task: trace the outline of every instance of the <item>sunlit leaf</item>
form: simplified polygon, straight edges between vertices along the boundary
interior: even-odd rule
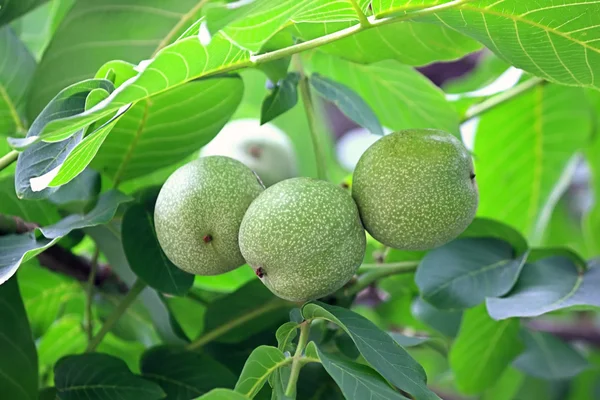
[[[258,346],[251,354],[247,361],[235,387],[235,391],[252,398],[259,392],[273,371],[291,361],[291,358],[286,358],[280,350],[274,347],[268,346]]]

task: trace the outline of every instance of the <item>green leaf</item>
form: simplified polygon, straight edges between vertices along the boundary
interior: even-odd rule
[[[231,390],[227,389],[215,389],[210,392],[204,395],[196,400],[248,400],[248,397],[245,396]]]
[[[517,255],[521,255],[526,252],[529,248],[528,244],[524,237],[516,230],[510,226],[499,221],[486,218],[476,217],[469,226],[459,237],[462,238],[495,238],[511,244]]]
[[[498,378],[522,349],[522,344],[519,338],[520,322],[514,318],[498,322],[491,319],[486,312],[485,306],[481,306],[465,312],[459,334],[450,351],[449,357],[450,365],[453,371],[458,388],[465,394],[476,394],[482,392],[494,384]]]
[[[478,215],[495,219],[512,226],[525,235],[534,246],[540,242],[555,205],[568,183],[576,165],[573,155],[588,142],[592,128],[589,109],[583,90],[548,84],[536,87],[485,113],[481,118],[475,139],[475,167],[480,194]]]
[[[393,14],[401,14],[405,12],[421,9],[449,2],[452,0],[376,0],[372,2],[372,8],[374,15],[381,16]]]
[[[272,388],[272,400],[295,400],[297,396],[286,396],[285,394],[289,381],[291,373],[291,365],[286,365],[275,369],[269,378],[269,382]]]
[[[367,319],[349,310],[340,307],[332,306],[321,303],[309,303],[303,307],[302,312],[305,319],[325,319],[338,325],[351,337],[363,357],[385,378],[394,385],[412,394],[416,400],[427,399],[440,399],[427,388],[426,382],[427,378],[423,369],[403,348],[386,333],[382,331]]]
[[[112,219],[119,205],[131,200],[131,198],[117,191],[112,190],[104,194],[99,200],[95,208],[85,215],[71,215],[52,225],[47,226],[25,234],[17,234],[0,236],[0,285],[9,279],[17,270],[22,263],[29,260],[57,242],[64,236],[77,229],[105,224]]]
[[[600,293],[597,289],[600,285],[600,267],[592,264],[584,274],[571,259],[563,256],[554,256],[531,263],[525,265],[517,282],[513,288],[504,298],[488,298],[486,302],[489,313],[492,318],[499,320],[514,317],[535,317],[553,311],[579,305],[587,305],[600,307]]]
[[[40,391],[38,400],[56,400],[57,398],[57,393],[58,393],[55,387],[48,387],[50,388],[45,388],[41,390]]]
[[[204,317],[206,310],[206,305],[197,300],[191,296],[186,297],[167,297],[166,299],[169,310],[173,317],[178,323],[188,339],[197,338],[204,329]]]
[[[236,377],[225,367],[208,356],[178,348],[161,346],[153,348],[145,352],[142,358],[140,367],[143,377],[157,383],[167,395],[166,400],[185,400],[195,398],[204,394],[216,387],[223,388],[230,388],[235,385]]]
[[[26,96],[30,81],[36,68],[35,60],[10,27],[7,26],[0,29],[0,60],[10,60],[12,61],[0,63],[0,140],[4,140],[3,136],[15,134],[24,134],[26,131],[24,120]],[[0,22],[2,19],[3,12],[0,11]]]
[[[272,372],[278,368],[291,362],[291,358],[286,358],[280,350],[274,347],[268,346],[259,346],[250,355],[235,386],[235,391],[253,399],[259,391],[260,391]]]
[[[38,142],[28,146],[18,159],[15,181],[18,198],[34,199],[46,197],[57,190],[48,187],[69,155],[81,141],[83,137],[82,130],[69,137],[63,137],[54,143]],[[59,117],[74,115],[84,111],[86,98],[95,89],[102,89],[110,93],[114,88],[111,82],[104,80],[87,80],[71,86],[62,91],[53,99],[36,119],[30,128],[26,139],[12,139],[13,143],[19,146],[39,139],[41,132],[47,124]]]
[[[297,335],[297,330],[299,326],[297,322],[286,322],[278,328],[276,332],[276,336],[278,344],[278,349],[283,352],[293,350],[292,342]]]
[[[60,314],[61,310],[68,301],[84,294],[80,284],[75,280],[65,276],[51,272],[47,269],[40,267],[36,260],[31,260],[20,268],[18,272],[19,282],[19,286],[34,338],[40,338],[57,318]]]
[[[427,342],[427,341],[431,339],[427,337],[409,336],[404,335],[397,332],[391,332],[387,333],[402,347],[411,347],[418,346]]]
[[[453,60],[464,56],[481,48],[479,43],[444,26],[438,26],[421,23],[415,23],[406,21],[377,27],[356,34],[351,37],[342,39],[320,47],[319,50],[350,61],[363,64],[370,64],[385,60],[395,60],[403,64],[421,66],[436,62]],[[315,23],[297,24],[293,27],[297,30],[299,36],[306,40],[313,39],[335,31],[350,27],[353,23],[331,23]]]
[[[322,76],[314,71],[310,78],[310,84],[320,96],[336,105],[347,117],[351,119],[359,125],[367,129],[372,133],[378,135],[383,136],[383,130],[377,116],[370,107],[354,90],[343,84]]]
[[[194,81],[134,105],[116,125],[112,134],[107,137],[92,164],[95,168],[119,182],[145,175],[158,169],[178,162],[190,155],[212,140],[230,118],[240,103],[243,92],[243,83],[239,76],[231,76],[223,78],[216,78]]]
[[[133,285],[137,278],[129,266],[123,248],[121,238],[120,225],[112,224],[85,229],[85,233],[91,236],[107,259],[111,266],[121,279],[130,287]],[[139,299],[143,304],[147,310],[157,332],[166,344],[173,344],[180,345],[186,343],[175,331],[172,324],[172,318],[165,304],[157,292],[151,289],[146,289],[140,294]]]
[[[525,379],[524,375],[513,367],[511,366],[506,369],[498,379],[495,385],[487,389],[483,395],[481,400],[513,400],[518,399],[517,395]]]
[[[0,368],[0,391],[3,397],[13,399],[34,400],[38,399],[38,362],[35,345],[32,337],[24,306],[20,295],[16,277],[11,279],[0,287],[0,319],[2,323],[0,327]]]
[[[0,26],[6,24],[24,14],[37,7],[48,0],[21,0],[17,1],[5,0],[0,4]]]
[[[288,302],[275,297],[258,279],[254,279],[236,291],[209,304],[205,317],[205,333],[210,332],[224,325],[235,324],[231,329],[216,338],[219,342],[231,343],[240,341],[263,330],[269,326],[273,326],[286,320],[293,303]]]
[[[434,307],[420,298],[414,300],[411,306],[411,310],[414,317],[436,330],[449,337],[455,337],[458,333],[463,315],[462,311],[456,311],[440,310]]]
[[[573,378],[589,367],[589,364],[585,358],[569,344],[548,333],[532,331],[523,329],[522,332],[522,337],[525,344],[525,350],[513,363],[514,367],[524,372],[529,375],[548,380],[557,380]]]
[[[595,77],[600,71],[600,33],[592,16],[600,13],[600,5],[594,0],[550,0],[543,2],[516,0],[508,0],[497,2],[485,0],[470,2],[436,14],[432,17],[424,17],[424,19],[449,27],[474,38],[482,43],[499,56],[519,68],[548,80],[568,85],[599,87]]]
[[[89,210],[89,207],[94,207],[101,190],[101,176],[95,171],[88,168],[83,171],[75,178],[67,184],[61,187],[49,197],[49,201],[70,213],[83,213]]]
[[[58,399],[65,400],[121,398],[131,400],[157,400],[164,399],[165,394],[159,386],[153,382],[141,378],[133,374],[122,360],[108,355],[97,353],[89,353],[81,355],[68,356],[60,360],[55,367],[55,385],[58,391]]]
[[[406,398],[391,388],[385,380],[371,368],[365,365],[351,362],[330,354],[325,354],[319,349],[318,354],[323,366],[329,374],[336,382],[339,386],[347,400],[363,400],[367,398],[377,400],[402,400]]]
[[[68,355],[80,353],[85,350],[87,343],[87,338],[85,333],[82,328],[81,318],[78,316],[65,316],[51,325],[43,337],[41,337],[37,344],[40,368],[40,374],[43,376],[51,371],[56,362],[63,357]]]
[[[160,246],[154,229],[153,214],[144,205],[136,203],[130,206],[123,217],[122,228],[122,234],[123,248],[129,264],[133,271],[146,283],[151,287],[161,292],[176,295],[184,295],[194,283],[194,275],[184,272],[172,263],[166,256]]]
[[[298,73],[293,72],[288,74],[286,78],[279,81],[273,90],[265,99],[262,104],[260,124],[264,124],[274,119],[292,108],[297,104],[298,100],[297,86],[300,78]]]
[[[14,178],[10,176],[0,180],[0,213],[6,215],[19,217],[26,221],[35,223],[41,225],[48,225],[56,222],[61,218],[55,207],[48,200],[32,201],[24,202],[17,198],[14,185]]]
[[[383,125],[393,130],[398,130],[412,128],[435,128],[444,130],[458,135],[459,129],[458,115],[452,106],[445,98],[444,93],[426,78],[412,68],[392,60],[384,61],[369,65],[356,64],[317,52],[313,54],[309,60],[311,69],[354,90],[375,112]]]
[[[439,309],[448,310],[455,310],[471,308],[483,302],[486,297],[498,297],[504,295],[513,287],[526,260],[526,254],[513,260],[513,248],[507,243],[498,239],[486,238],[466,238],[456,240],[428,252],[421,262],[415,276],[415,280],[420,290],[423,299]]]

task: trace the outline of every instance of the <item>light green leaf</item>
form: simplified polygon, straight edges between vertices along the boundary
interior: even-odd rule
[[[0,368],[0,393],[8,399],[38,400],[38,362],[36,348],[31,333],[24,306],[20,295],[16,277],[0,286],[0,319],[2,323],[0,327]]]
[[[72,316],[66,316],[53,323],[44,335],[37,343],[39,357],[40,373],[43,376],[49,372],[57,361],[63,357],[72,354],[78,354],[85,350],[87,343],[87,338],[85,333],[82,328],[82,322],[80,317]]]
[[[453,241],[445,245],[428,252],[419,265],[415,278],[423,299],[439,309],[448,310],[459,310],[473,307],[483,302],[486,297],[498,297],[504,295],[513,287],[526,260],[526,254],[514,260],[512,247],[507,243],[498,239],[484,238],[466,238]]]
[[[518,393],[525,379],[525,375],[511,366],[507,368],[499,378],[496,384],[485,391],[481,400],[515,400]]]
[[[291,362],[292,358],[286,358],[280,350],[274,347],[262,345],[254,350],[246,362],[237,383],[235,387],[235,391],[251,398],[253,398],[260,391],[272,372],[281,367]]]
[[[458,388],[465,394],[476,394],[482,392],[494,384],[498,378],[506,368],[521,351],[523,346],[519,338],[520,322],[515,319],[510,319],[499,322],[495,321],[488,316],[484,305],[465,312],[459,334],[450,351],[449,358],[450,364],[455,376]]]
[[[368,366],[348,361],[339,357],[324,353],[319,349],[318,354],[324,368],[339,386],[347,400],[362,400],[367,399],[380,400],[403,400],[407,398],[391,388],[387,382],[376,372]]]
[[[297,322],[286,322],[277,329],[276,333],[276,337],[278,344],[278,349],[283,352],[292,350],[292,342],[297,335],[297,330],[299,326]]]
[[[475,167],[480,194],[478,215],[493,218],[512,226],[525,235],[533,245],[540,242],[555,205],[570,179],[575,167],[574,154],[584,146],[590,137],[592,126],[588,104],[582,89],[550,85],[538,86],[484,114],[480,120],[475,139]]]
[[[523,330],[522,335],[525,346],[525,350],[514,362],[513,366],[529,375],[548,380],[557,380],[573,378],[579,374],[590,366],[588,362],[575,348],[552,335],[548,333],[527,330]]]
[[[55,376],[55,384],[58,391],[58,399],[63,400],[77,400],[81,399],[96,400],[111,398],[121,398],[131,400],[155,400],[164,399],[165,394],[159,386],[153,382],[141,378],[133,374],[122,360],[105,354],[97,353],[86,353],[88,354],[66,356],[57,363],[54,370]]]
[[[26,96],[30,81],[36,68],[35,60],[10,27],[7,26],[0,29],[0,73],[0,140],[5,140],[3,136],[13,135],[16,133],[21,135],[25,134],[26,130],[24,121]],[[2,11],[0,11],[0,21],[2,18]]]
[[[427,378],[424,370],[404,349],[385,332],[381,330],[367,319],[347,309],[320,303],[308,303],[302,309],[302,313],[305,319],[325,319],[338,325],[349,335],[364,358],[385,378],[394,385],[412,394],[418,400],[440,399],[437,395],[428,389],[426,383]]]
[[[311,69],[318,72],[322,75],[346,85],[360,95],[375,112],[383,126],[396,130],[412,128],[435,128],[458,134],[458,115],[452,107],[446,100],[442,91],[436,87],[426,78],[410,67],[391,60],[380,62],[370,65],[357,64],[320,53],[315,53],[309,60]]]
[[[356,34],[350,37],[319,47],[319,50],[353,62],[369,64],[385,60],[395,60],[407,65],[422,66],[433,62],[453,60],[464,56],[481,48],[479,43],[467,37],[444,26],[435,26],[423,23],[407,22],[400,22],[370,29]],[[338,30],[352,26],[352,23],[308,23],[295,25],[298,35],[306,40],[313,39]]]
[[[355,92],[347,86],[333,80],[324,77],[314,71],[310,78],[310,83],[317,93],[334,104],[349,118],[372,133],[378,135],[383,136],[384,132],[376,115],[366,102]]]
[[[248,400],[248,397],[228,389],[214,389],[208,393],[196,399],[197,400]]]
[[[112,133],[104,142],[92,164],[98,170],[103,172],[118,182],[138,177],[177,162],[188,156],[213,139],[231,117],[241,101],[243,90],[243,83],[237,75],[224,78],[198,80],[176,88],[168,92],[138,103],[130,109],[114,128]]]
[[[451,0],[372,0],[372,5],[373,13],[378,16],[393,14],[398,14],[409,11],[421,9],[428,7],[450,2]]]
[[[481,42],[492,51],[515,66],[542,78],[567,85],[599,87],[600,83],[596,77],[600,72],[600,30],[596,17],[600,12],[600,4],[595,0],[548,0],[542,1],[505,0],[499,1],[480,0],[469,2],[426,18],[430,21],[452,28]]]

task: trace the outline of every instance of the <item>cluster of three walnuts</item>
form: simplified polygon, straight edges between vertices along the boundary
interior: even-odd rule
[[[405,130],[385,136],[372,145],[362,156],[353,175],[352,192],[329,182],[303,177],[284,180],[266,189],[255,173],[239,161],[223,156],[203,157],[184,166],[171,175],[162,188],[155,207],[155,227],[160,244],[168,258],[182,270],[199,275],[214,275],[224,273],[248,263],[269,289],[280,298],[299,302],[323,297],[339,289],[351,279],[364,259],[366,243],[365,229],[377,240],[387,246],[404,250],[425,250],[439,246],[457,237],[471,222],[477,209],[478,195],[471,157],[460,141],[448,133],[436,130]]]

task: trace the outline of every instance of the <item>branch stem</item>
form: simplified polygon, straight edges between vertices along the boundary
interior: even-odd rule
[[[309,78],[305,76],[301,63],[297,57],[296,59],[296,63],[300,73],[301,77],[299,84],[300,91],[309,127],[313,149],[316,161],[318,179],[327,180],[327,174],[326,161],[318,134],[319,127],[316,118],[313,100],[310,88]]]
[[[300,324],[300,334],[298,342],[295,353],[293,357],[292,365],[291,370],[290,377],[285,393],[286,397],[294,397],[296,390],[297,383],[299,376],[299,372],[303,365],[303,354],[308,341],[310,331],[310,327],[311,321],[305,321]]]
[[[354,285],[347,288],[345,292],[346,296],[353,296],[369,286],[373,283],[382,278],[398,274],[411,273],[415,271],[419,263],[418,261],[408,261],[406,262],[402,262],[383,264],[364,264],[359,268],[358,272],[363,274]]]
[[[463,123],[477,117],[506,102],[539,85],[547,83],[543,78],[534,77],[506,91],[471,107],[466,113],[461,123]]]
[[[88,345],[86,352],[93,352],[102,341],[106,335],[113,327],[120,318],[133,303],[138,296],[146,287],[145,283],[138,279],[136,280],[126,296],[122,300],[103,325],[98,334],[94,336]]]
[[[363,28],[367,27],[371,25],[367,17],[356,1],[357,0],[350,0],[350,2],[356,13],[359,19],[360,24]]]
[[[100,248],[96,247],[94,254],[92,258],[90,271],[87,283],[86,294],[86,313],[85,317],[86,323],[86,331],[88,339],[88,343],[92,342],[93,336],[93,318],[92,313],[93,297],[98,266],[98,261],[100,253],[99,249]]]
[[[9,166],[14,162],[17,160],[19,153],[15,149],[4,156],[0,158],[0,171],[1,171]]]

